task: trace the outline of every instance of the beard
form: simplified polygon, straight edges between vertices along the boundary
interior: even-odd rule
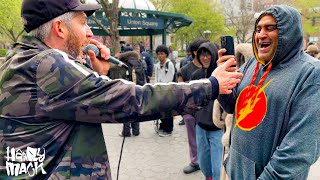
[[[80,40],[80,38],[77,38],[73,33],[69,33],[68,38],[67,36],[66,47],[66,53],[67,53],[73,57],[77,59],[77,58],[81,57],[81,53],[82,51],[81,49],[83,44]],[[69,32],[71,32],[70,29]]]

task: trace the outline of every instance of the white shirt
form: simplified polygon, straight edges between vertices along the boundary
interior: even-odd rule
[[[162,65],[160,61],[156,64],[155,69],[155,79],[157,83],[168,83],[173,81],[173,79],[175,72],[174,66],[172,62],[167,58],[165,63],[163,64]],[[168,66],[168,67],[166,70],[166,65],[167,61],[169,63]]]

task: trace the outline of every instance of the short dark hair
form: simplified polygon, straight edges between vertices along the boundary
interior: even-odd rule
[[[197,51],[201,44],[207,42],[208,42],[208,40],[202,39],[197,39],[195,40],[190,44],[189,49],[190,47],[190,51],[191,53],[193,58],[195,58],[194,50],[195,51]]]
[[[163,45],[158,45],[160,46],[157,46],[156,50],[156,54],[158,54],[158,52],[164,52],[167,56],[168,58],[169,54],[169,50],[167,46]]]

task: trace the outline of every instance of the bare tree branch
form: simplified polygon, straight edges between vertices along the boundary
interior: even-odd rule
[[[95,15],[93,15],[91,16],[93,20],[97,23],[97,25],[101,28],[108,34],[110,34],[110,32],[108,28],[107,28],[103,25],[101,20],[97,19]]]

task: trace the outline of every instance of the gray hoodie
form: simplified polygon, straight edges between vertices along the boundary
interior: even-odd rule
[[[264,82],[261,86],[261,91],[255,91],[257,86],[268,66],[270,62],[266,64],[259,60],[256,47],[253,45],[254,53],[254,57],[244,64],[240,70],[245,76],[234,90],[234,95],[219,96],[219,100],[221,104],[228,113],[234,113],[235,115],[233,122],[231,137],[230,153],[225,162],[227,173],[232,180],[242,179],[306,179],[311,165],[319,158],[320,142],[320,113],[319,109],[320,101],[320,62],[308,55],[303,50],[303,34],[301,24],[301,18],[299,12],[290,6],[282,5],[276,5],[263,12],[256,22],[256,25],[264,14],[269,14],[275,17],[277,23],[278,33],[278,46],[272,61],[272,67]],[[249,86],[254,76],[258,60],[259,66],[253,86]]]

